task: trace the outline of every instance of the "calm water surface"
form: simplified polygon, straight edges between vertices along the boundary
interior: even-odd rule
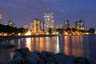
[[[58,35],[60,36],[46,37],[37,37],[23,38],[11,40],[0,41],[0,43],[7,44],[12,44],[16,46],[14,49],[6,49],[2,49],[1,47],[0,52],[0,62],[4,62],[6,61],[8,62],[13,56],[14,52],[13,52],[15,48],[16,49],[17,48],[28,47],[30,51],[36,51],[36,50],[41,52],[42,51],[50,51],[55,53],[62,52],[63,52],[67,55],[82,56],[84,56],[91,59],[91,60],[95,60],[96,58],[96,35],[91,35],[75,36],[62,36]]]

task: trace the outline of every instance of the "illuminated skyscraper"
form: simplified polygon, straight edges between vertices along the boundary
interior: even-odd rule
[[[0,24],[2,24],[2,14],[0,14]]]
[[[66,20],[64,26],[65,30],[66,29],[70,28],[70,25],[69,20]]]
[[[84,21],[83,20],[79,20],[79,24],[80,30],[84,30],[85,28]]]
[[[77,30],[79,30],[79,23],[80,22],[76,21],[74,23],[74,28]]]
[[[44,13],[44,31],[48,31],[50,27],[51,28],[53,29],[54,27],[54,22],[53,17],[54,19],[53,14],[54,13]]]
[[[75,21],[75,23],[74,28],[78,30],[84,30],[85,28],[84,21],[82,20],[78,20],[80,21]]]
[[[32,22],[32,28],[31,29],[32,33],[40,33],[42,31],[41,26],[41,21],[38,19],[34,19]]]

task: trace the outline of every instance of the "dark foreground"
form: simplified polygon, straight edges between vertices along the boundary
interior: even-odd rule
[[[30,52],[28,48],[22,48],[20,49],[16,49],[15,54],[13,57],[13,59],[8,63],[11,64],[96,64],[94,63],[90,63],[90,62],[87,58],[83,57],[77,57],[65,55],[64,53],[54,53],[45,51],[39,52],[38,51]]]

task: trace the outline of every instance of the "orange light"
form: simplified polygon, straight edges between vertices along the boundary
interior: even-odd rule
[[[29,31],[24,34],[26,35],[31,35],[31,32]]]

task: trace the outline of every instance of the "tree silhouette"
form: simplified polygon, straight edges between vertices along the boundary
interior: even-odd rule
[[[93,28],[89,28],[88,32],[91,34],[94,34],[95,33],[95,29]]]
[[[7,33],[9,37],[10,34],[10,36],[13,35],[18,35],[16,34],[20,33],[24,34],[27,30],[28,29],[14,27],[6,25],[1,25],[0,23],[0,33]]]

